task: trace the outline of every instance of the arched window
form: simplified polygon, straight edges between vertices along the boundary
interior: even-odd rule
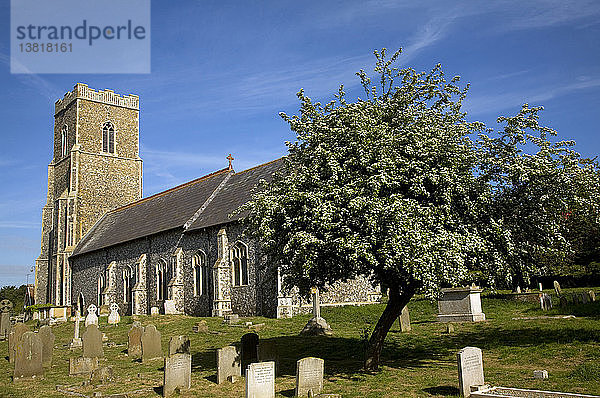
[[[64,125],[61,131],[61,156],[64,157],[67,155],[68,141],[68,129],[67,125]]]
[[[232,249],[233,282],[233,286],[240,286],[248,284],[248,268],[247,253],[247,249],[246,245],[241,242],[237,242]]]
[[[123,272],[123,295],[125,303],[132,303],[132,289],[135,283],[135,275],[130,266],[126,266]]]
[[[192,264],[194,284],[194,296],[200,296],[208,293],[208,270],[205,253],[203,251],[199,251],[192,259]]]
[[[110,153],[115,153],[115,130],[113,124],[110,122],[104,122],[102,129],[102,148],[103,152]]]
[[[157,300],[161,301],[165,299],[165,294],[167,291],[168,280],[167,277],[167,266],[165,260],[160,260],[156,267],[156,282],[157,296]]]
[[[98,295],[97,300],[98,306],[100,306],[104,304],[103,299],[103,291],[105,290],[106,286],[105,276],[101,273],[98,279],[97,294]]]

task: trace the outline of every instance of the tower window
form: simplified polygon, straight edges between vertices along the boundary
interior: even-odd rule
[[[248,269],[247,248],[243,243],[239,242],[232,249],[233,280],[233,285],[237,286],[248,285]]]
[[[113,124],[110,122],[104,122],[102,129],[102,148],[103,152],[114,154],[115,152],[115,130]]]
[[[67,155],[68,139],[68,126],[64,125],[61,131],[61,156],[63,157]]]
[[[157,301],[161,301],[165,299],[165,293],[167,293],[168,287],[167,270],[167,266],[165,260],[160,260],[156,267],[156,279]]]

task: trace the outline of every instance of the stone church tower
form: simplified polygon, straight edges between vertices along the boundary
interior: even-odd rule
[[[71,269],[69,263],[69,256],[78,242],[107,211],[142,198],[142,160],[139,156],[139,98],[135,95],[119,95],[110,90],[95,91],[84,84],[78,83],[73,90],[55,103],[55,112],[53,158],[48,167],[48,182],[47,201],[42,210],[42,227],[41,254],[36,261],[35,286],[35,303],[52,303],[58,305],[71,305]]]

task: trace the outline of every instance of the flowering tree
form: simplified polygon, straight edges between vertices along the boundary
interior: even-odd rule
[[[518,196],[517,186],[508,182],[511,169],[515,174],[524,155],[511,149],[520,138],[520,129],[537,127],[527,121],[537,112],[526,108],[515,118],[507,118],[508,127],[496,138],[482,123],[468,121],[460,108],[468,90],[458,86],[458,76],[447,81],[439,65],[427,73],[393,67],[401,51],[386,60],[385,49],[376,54],[377,86],[362,69],[358,74],[367,99],[347,103],[342,86],[334,100],[326,104],[314,103],[301,90],[298,94],[301,103],[300,116],[281,115],[297,135],[297,140],[287,143],[286,170],[264,185],[247,205],[247,233],[259,239],[269,262],[279,264],[284,283],[288,287],[297,286],[304,295],[313,286],[323,287],[336,281],[365,275],[388,288],[387,304],[370,338],[365,367],[376,370],[385,338],[392,324],[413,295],[420,291],[433,298],[443,285],[456,285],[468,281],[471,270],[487,271],[492,282],[516,273],[529,259],[524,257],[512,268],[515,252],[499,246],[522,242],[510,233],[517,225],[505,222],[505,212],[512,214],[514,203],[507,199],[511,192]],[[541,225],[539,234],[549,228],[558,233],[554,225]],[[507,160],[512,160],[511,168],[504,167]],[[534,172],[538,164],[532,161],[531,168]],[[547,151],[544,138],[539,143]]]

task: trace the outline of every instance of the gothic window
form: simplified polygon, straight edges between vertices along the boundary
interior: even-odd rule
[[[68,141],[68,128],[65,124],[61,131],[61,156],[64,157],[67,155]]]
[[[126,266],[123,272],[123,292],[124,302],[128,303],[132,303],[132,289],[135,282],[135,276],[130,266]]]
[[[206,256],[204,252],[200,251],[192,258],[192,264],[194,284],[194,296],[200,296],[208,293],[208,269],[206,260]]]
[[[161,301],[165,299],[165,293],[167,293],[167,287],[168,283],[167,274],[167,266],[165,260],[160,260],[156,267],[156,278],[157,300]]]
[[[110,121],[103,124],[102,131],[102,148],[103,152],[114,154],[115,152],[115,130],[113,125]]]
[[[68,221],[67,234],[67,246],[72,246],[73,244],[73,232],[74,234],[73,225],[73,221],[71,220]]]
[[[106,282],[105,277],[102,273],[98,278],[97,293],[97,300],[98,306],[100,306],[104,304],[103,299],[103,291],[104,291],[106,287]]]
[[[233,286],[240,286],[248,284],[248,268],[247,249],[246,245],[239,241],[232,249],[233,282]]]

